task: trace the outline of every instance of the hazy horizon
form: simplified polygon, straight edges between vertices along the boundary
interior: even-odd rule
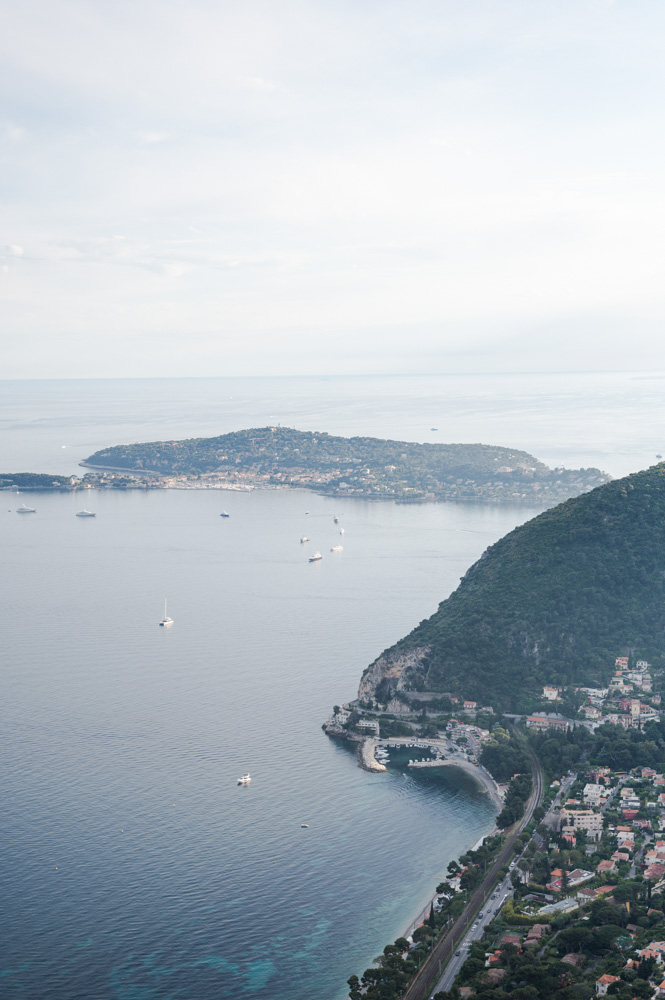
[[[177,377],[561,370],[616,370],[664,367],[662,270],[664,221],[665,71],[661,55],[665,8],[654,0],[562,0],[554,7],[521,0],[417,0],[407,7],[393,0],[356,5],[346,0],[259,0],[248,8],[202,0],[106,5],[99,0],[32,0],[5,6],[0,51],[0,153],[3,169],[0,293],[5,378]]]

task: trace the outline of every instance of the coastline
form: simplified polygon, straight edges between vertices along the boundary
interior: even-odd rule
[[[580,487],[549,492],[543,488],[536,492],[498,491],[485,489],[486,484],[479,480],[476,490],[463,490],[460,486],[448,484],[437,492],[418,492],[414,486],[415,493],[370,488],[350,487],[346,484],[335,486],[325,485],[309,474],[305,480],[283,478],[276,482],[268,482],[265,477],[250,473],[239,481],[221,484],[210,482],[208,477],[221,475],[216,472],[187,473],[183,472],[167,472],[157,469],[95,464],[86,458],[78,462],[79,466],[99,475],[106,473],[151,480],[155,488],[178,489],[233,489],[242,491],[248,489],[301,489],[326,497],[345,499],[359,499],[372,502],[391,502],[401,505],[421,505],[452,502],[471,503],[483,503],[491,505],[523,505],[545,510],[577,495]],[[580,492],[589,492],[596,484],[587,483]],[[236,470],[233,475],[243,474]],[[99,483],[103,487],[111,484]]]
[[[380,773],[385,772],[389,769],[374,758],[374,749],[377,744],[374,738],[351,733],[327,721],[322,727],[328,736],[357,744],[356,755],[359,767],[371,773]],[[481,787],[488,794],[499,811],[503,808],[504,803],[494,779],[482,765],[472,765],[469,761],[457,760],[438,761],[436,767],[453,767],[470,774]],[[425,903],[420,905],[415,916],[409,922],[406,929],[401,936],[409,938],[428,916],[432,905],[436,903],[438,897],[436,892],[428,894]],[[487,832],[480,837],[467,850],[472,851],[480,847],[486,838],[498,832],[495,822]],[[423,740],[423,745],[431,744],[432,740]],[[418,742],[417,737],[409,742]]]
[[[438,898],[436,891],[429,896],[425,905],[420,907],[416,917],[411,920],[402,936],[408,939],[418,927],[422,925],[428,916],[432,905],[435,904]],[[496,831],[496,826],[493,826],[489,831],[477,840],[471,847],[467,848],[467,851],[472,851],[477,849],[484,841],[488,837],[493,835]]]
[[[372,773],[378,773],[387,771],[386,766],[377,761],[374,755],[374,750],[377,744],[376,739],[349,732],[331,722],[327,722],[322,725],[323,731],[330,737],[358,744],[357,754],[358,766]],[[457,768],[472,776],[475,780],[488,794],[499,811],[503,808],[504,803],[496,781],[488,771],[480,764],[474,764],[460,758],[433,761],[430,767],[450,767]],[[415,744],[421,743],[424,748],[435,744],[437,740],[414,737],[407,740],[395,738],[385,742]]]

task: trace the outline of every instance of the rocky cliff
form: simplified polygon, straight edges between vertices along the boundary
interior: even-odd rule
[[[386,704],[397,692],[408,689],[410,684],[425,676],[430,649],[429,645],[410,649],[394,648],[384,653],[364,671],[359,688],[358,697],[362,700],[376,699]]]

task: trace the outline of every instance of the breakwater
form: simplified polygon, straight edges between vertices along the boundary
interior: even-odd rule
[[[368,771],[373,772],[384,772],[387,770],[386,766],[378,761],[375,756],[375,752],[377,741],[371,738],[365,738],[359,745],[357,754],[359,766]]]

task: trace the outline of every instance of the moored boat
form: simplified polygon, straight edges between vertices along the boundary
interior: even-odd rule
[[[75,516],[80,517],[95,517],[97,513],[88,511],[87,509],[84,509],[78,512],[77,512]]]
[[[321,560],[323,557],[321,553],[317,551],[312,555],[309,558],[309,562],[313,562]]]
[[[164,613],[164,617],[159,623],[160,626],[165,627],[170,627],[175,621],[167,615],[167,600],[165,599]]]
[[[26,506],[24,502],[21,507],[17,508],[16,512],[21,514],[30,513],[36,512],[37,509]]]

